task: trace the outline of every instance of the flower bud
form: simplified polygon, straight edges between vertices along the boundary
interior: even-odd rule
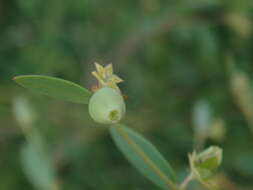
[[[112,124],[116,123],[120,121],[124,115],[126,110],[124,101],[122,95],[115,89],[107,87],[105,87],[96,91],[90,99],[89,104],[89,111],[90,115],[93,119],[95,121],[102,124]]]
[[[193,154],[191,154],[189,158],[190,158],[191,169],[197,178],[206,179],[212,176],[216,170],[220,165],[222,161],[222,149],[216,146],[212,146],[202,152],[199,153],[193,152]]]

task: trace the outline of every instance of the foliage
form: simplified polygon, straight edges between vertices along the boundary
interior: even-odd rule
[[[114,0],[102,1],[48,1],[15,1],[2,1],[0,15],[1,37],[0,52],[0,117],[1,125],[0,152],[1,180],[0,189],[34,189],[24,175],[19,160],[19,151],[25,140],[12,113],[11,105],[15,98],[25,92],[11,82],[13,76],[27,74],[43,74],[66,79],[90,88],[93,83],[90,77],[90,66],[94,61],[113,62],[116,70],[128,82],[121,85],[121,91],[129,97],[127,101],[128,111],[124,123],[143,133],[170,161],[180,177],[185,175],[185,169],[188,163],[185,155],[192,150],[197,141],[192,117],[195,103],[204,100],[212,110],[212,118],[209,126],[215,126],[220,135],[218,139],[208,135],[203,145],[217,144],[224,149],[224,161],[221,172],[217,179],[229,189],[252,189],[252,181],[253,171],[251,162],[253,158],[250,107],[242,108],[242,105],[247,105],[240,90],[231,90],[232,75],[228,71],[227,62],[234,62],[235,66],[247,78],[248,88],[252,87],[252,12],[253,6],[250,0],[215,1],[217,0],[170,1],[118,1]],[[38,117],[34,124],[50,145],[49,153],[55,162],[59,176],[64,184],[65,189],[145,189],[158,189],[130,167],[113,145],[106,132],[92,122],[83,106],[76,105],[25,93]],[[191,184],[193,189],[197,189],[196,184]]]

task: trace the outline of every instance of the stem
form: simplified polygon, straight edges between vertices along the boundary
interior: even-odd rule
[[[184,180],[180,185],[181,190],[182,189],[185,189],[186,187],[193,178],[193,176],[192,171]]]

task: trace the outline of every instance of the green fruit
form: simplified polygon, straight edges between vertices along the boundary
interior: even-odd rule
[[[105,87],[98,90],[94,93],[90,99],[89,104],[89,111],[90,115],[93,119],[95,121],[102,124],[113,124],[118,122],[122,119],[124,115],[126,110],[124,100],[121,94],[115,89],[107,87]]]

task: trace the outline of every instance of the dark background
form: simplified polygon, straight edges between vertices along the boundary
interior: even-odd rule
[[[123,122],[146,137],[161,151],[178,173],[179,177],[185,175],[188,166],[187,153],[193,151],[195,134],[192,114],[197,101],[203,100],[209,105],[215,118],[219,118],[223,121],[222,129],[227,132],[218,138],[207,138],[206,146],[213,144],[221,146],[224,150],[224,159],[218,174],[228,190],[239,189],[253,189],[253,145],[250,118],[240,106],[241,97],[235,97],[231,90],[231,79],[228,69],[228,57],[232,58],[237,68],[252,80],[253,40],[252,36],[253,4],[251,0],[144,0],[130,0],[126,1],[112,0],[71,0],[0,0],[0,7],[0,190],[35,189],[24,174],[20,161],[20,148],[26,141],[13,113],[13,101],[21,95],[29,101],[37,115],[36,126],[50,147],[50,156],[54,162],[62,189],[112,190],[139,189],[158,189],[129,164],[114,145],[106,129],[94,123],[88,115],[86,106],[68,103],[32,93],[16,85],[12,80],[13,76],[27,74],[40,74],[58,77],[78,83],[89,89],[95,82],[90,73],[94,68],[94,61],[104,64],[112,62],[116,73],[126,81],[119,86],[128,97],[126,117]]]

